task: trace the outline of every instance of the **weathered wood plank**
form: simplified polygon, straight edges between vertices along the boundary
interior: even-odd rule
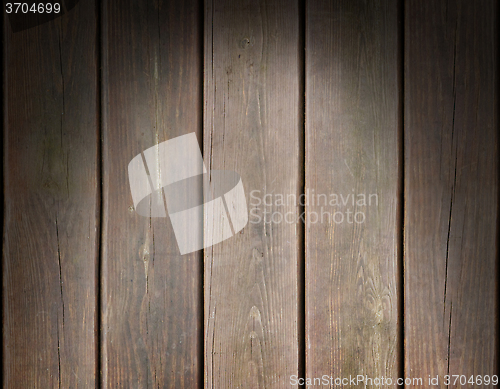
[[[443,376],[447,374],[482,375],[497,373],[498,302],[496,297],[497,279],[498,154],[498,3],[494,1],[479,1],[433,2],[407,1],[405,8],[405,192],[406,201],[405,224],[405,312],[406,372],[416,377],[440,376],[439,387],[446,387]]]
[[[96,283],[99,205],[98,150],[97,30],[95,1],[89,0],[63,16],[39,26],[13,33],[8,21],[4,19],[4,186],[5,202],[3,248],[3,388],[87,388],[96,386]]]
[[[300,43],[298,1],[277,1],[267,2],[215,0],[206,2],[205,14],[204,147],[206,169],[234,170],[241,175],[250,212],[259,201],[251,198],[250,192],[261,201],[266,193],[299,195],[301,186],[301,167],[302,108],[300,92],[301,53],[303,48]],[[282,206],[274,204],[265,208],[262,204],[253,212],[260,217],[250,215],[249,222],[243,230],[231,238],[205,250],[205,388],[249,387],[275,388],[288,386],[290,377],[298,372],[298,267],[301,243],[300,224],[293,221],[298,218],[299,207],[292,203]],[[265,210],[272,213],[289,214],[288,218],[293,223],[265,223],[262,217]]]
[[[399,370],[398,313],[398,256],[400,171],[399,162],[399,114],[398,27],[398,5],[396,1],[348,1],[312,0],[307,3],[306,39],[306,193],[310,196],[306,211],[306,377],[320,377],[324,374],[337,378],[361,375],[390,378],[395,382]]]
[[[200,143],[202,126],[202,87],[201,10],[197,1],[153,1],[129,0],[125,1],[104,1],[102,34],[103,50],[103,144],[104,172],[103,226],[102,357],[102,387],[134,387],[195,388],[201,384],[202,376],[201,346],[202,326],[202,256],[200,252],[181,257],[169,218],[152,218],[141,216],[134,211],[127,170],[132,158],[153,145],[190,132],[196,132]]]

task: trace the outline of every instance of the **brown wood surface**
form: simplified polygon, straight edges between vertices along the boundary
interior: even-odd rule
[[[300,93],[301,55],[303,48],[300,43],[298,3],[294,1],[256,2],[252,1],[234,2],[227,0],[215,0],[206,2],[205,15],[204,144],[206,169],[234,170],[241,175],[250,212],[252,205],[251,193],[260,198],[266,193],[299,195],[301,188],[301,169],[302,107]],[[233,237],[205,250],[205,388],[278,388],[288,387],[290,376],[298,372],[298,267],[301,246],[300,223],[283,224],[265,223],[251,216],[248,225]],[[289,212],[298,218],[298,206],[291,205],[266,207],[268,212]],[[264,209],[260,206],[260,214],[262,218]]]
[[[498,39],[497,1],[420,2],[410,1],[405,4],[405,182],[405,359],[407,375],[418,377],[440,376],[439,387],[446,387],[442,377],[447,374],[476,375],[497,374],[498,305],[496,294],[497,283],[498,223]]]
[[[4,130],[3,151],[4,207],[2,274],[3,388],[292,388],[290,376],[354,376],[423,378],[421,387],[432,387],[427,378],[439,376],[439,387],[473,387],[469,384],[445,385],[444,374],[492,375],[498,372],[498,167],[498,2],[491,0],[421,1],[279,0],[262,1],[196,0],[72,0],[76,5],[61,17],[16,33],[5,15],[3,33]],[[250,213],[248,225],[233,237],[204,250],[181,256],[169,217],[150,219],[134,212],[127,165],[137,155],[155,144],[195,131],[207,170],[233,170],[241,176]],[[20,30],[34,24],[17,15]],[[255,204],[267,193],[272,205]],[[273,219],[273,214],[295,219],[297,223]],[[305,207],[298,202],[301,193],[310,196]],[[352,204],[362,194],[370,205]],[[353,221],[354,212],[363,212],[360,224]],[[298,200],[286,204],[291,194]]]
[[[196,132],[200,143],[202,126],[201,11],[197,1],[165,1],[159,2],[132,0],[128,1],[104,1],[102,21],[103,161],[103,251],[102,262],[102,387],[131,387],[193,388],[200,385],[203,373],[201,357],[202,305],[201,252],[180,256],[169,218],[151,218],[138,215],[134,210],[128,179],[128,164],[132,158],[151,146],[189,132]]]
[[[398,31],[398,6],[396,1],[345,1],[316,0],[307,2],[306,39],[306,140],[305,145],[306,193],[310,195],[306,223],[306,377],[320,377],[324,374],[342,378],[360,375],[397,379],[399,366],[398,321],[398,259],[400,167],[398,161],[400,142],[398,135],[399,113]],[[316,197],[325,193],[329,202],[335,193],[341,202],[349,196],[355,196],[356,204],[349,198],[346,205],[333,206]],[[364,206],[357,203],[359,194],[374,195],[371,205]],[[334,213],[330,220],[323,212]],[[354,212],[360,212],[354,219]]]
[[[99,208],[98,144],[97,28],[95,2],[88,0],[65,15],[40,26],[13,33],[8,20],[4,20],[4,183],[3,290],[3,388],[91,388],[96,384],[96,281]]]

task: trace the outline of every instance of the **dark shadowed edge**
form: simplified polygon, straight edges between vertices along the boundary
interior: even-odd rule
[[[4,235],[5,213],[6,206],[4,194],[5,190],[4,173],[5,164],[4,163],[4,159],[6,155],[4,148],[5,143],[4,138],[6,133],[7,121],[7,100],[4,96],[7,89],[6,64],[7,59],[6,42],[6,23],[4,23],[6,16],[2,15],[0,19],[0,27],[2,35],[2,52],[3,56],[2,65],[2,85],[3,87],[1,97],[3,131],[1,138],[2,168],[0,170],[0,180],[2,187],[2,191],[0,195],[0,199],[3,208],[2,215],[2,222],[0,228],[2,240],[2,263],[0,272],[2,289],[1,294],[1,303],[0,301],[2,334],[0,342],[1,342],[1,351],[0,351],[2,362],[2,372],[4,369],[5,360],[4,355],[4,334],[3,330],[4,322],[4,306],[3,302],[4,294],[3,296],[4,285],[3,278],[4,256]],[[2,381],[2,386],[5,386],[5,377]]]

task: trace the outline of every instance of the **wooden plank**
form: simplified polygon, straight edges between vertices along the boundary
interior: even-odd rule
[[[204,149],[206,169],[234,170],[241,176],[246,195],[248,209],[260,217],[250,215],[248,224],[240,233],[205,250],[205,388],[249,387],[275,388],[288,386],[291,375],[296,375],[298,370],[298,267],[301,247],[300,224],[293,221],[298,218],[299,208],[294,204],[263,206],[251,206],[259,203],[250,194],[262,201],[264,194],[300,195],[301,171],[302,106],[300,92],[301,54],[304,46],[300,43],[298,1],[277,1],[267,2],[215,0],[206,2],[205,12]],[[263,223],[263,211],[284,215],[289,212],[288,219],[292,223]]]
[[[40,26],[13,33],[8,21],[4,19],[4,185],[5,203],[3,247],[3,387],[36,388],[87,388],[96,386],[96,282],[99,205],[98,146],[97,37],[95,1],[89,0],[63,16]]]
[[[372,379],[384,377],[396,381],[399,368],[398,315],[399,271],[398,258],[400,170],[398,161],[400,145],[398,133],[399,119],[398,22],[398,5],[396,1],[376,1],[372,2],[315,0],[307,2],[306,40],[306,192],[309,196],[306,218],[306,376],[314,378],[324,375],[342,379],[362,375]],[[376,387],[390,387],[384,384]],[[368,380],[367,387],[373,386]]]
[[[416,377],[439,377],[439,387],[446,387],[443,375],[489,375],[498,374],[498,332],[497,268],[498,244],[498,81],[498,3],[494,1],[421,2],[409,0],[405,7],[405,192],[406,204],[405,227],[405,313],[406,373]]]
[[[202,375],[201,346],[202,334],[202,256],[200,252],[181,256],[168,218],[152,218],[141,216],[134,211],[127,172],[129,162],[143,151],[157,144],[190,132],[195,132],[201,144],[202,117],[201,16],[197,1],[128,1],[105,1],[103,7],[102,41],[103,45],[103,149],[104,165],[102,318],[103,322],[102,343],[102,387],[136,387],[193,388],[201,385]]]

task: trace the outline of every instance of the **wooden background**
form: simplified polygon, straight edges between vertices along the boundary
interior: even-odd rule
[[[14,33],[5,12],[3,23],[3,157],[4,207],[2,272],[3,388],[294,388],[289,377],[351,376],[424,378],[440,376],[438,387],[445,388],[445,374],[498,375],[498,364],[499,120],[498,1],[324,0],[205,0],[81,0],[60,18]],[[169,219],[149,219],[134,213],[127,172],[128,161],[146,148],[191,131],[197,135],[207,169],[235,170],[241,175],[249,205],[251,190],[279,194],[377,194],[377,205],[353,208],[366,214],[364,223],[315,222],[311,215],[300,223],[301,214],[322,213],[320,204],[270,206],[267,211],[293,214],[299,223],[250,223],[238,235],[206,250],[180,256]],[[406,387],[420,387],[414,380]]]

